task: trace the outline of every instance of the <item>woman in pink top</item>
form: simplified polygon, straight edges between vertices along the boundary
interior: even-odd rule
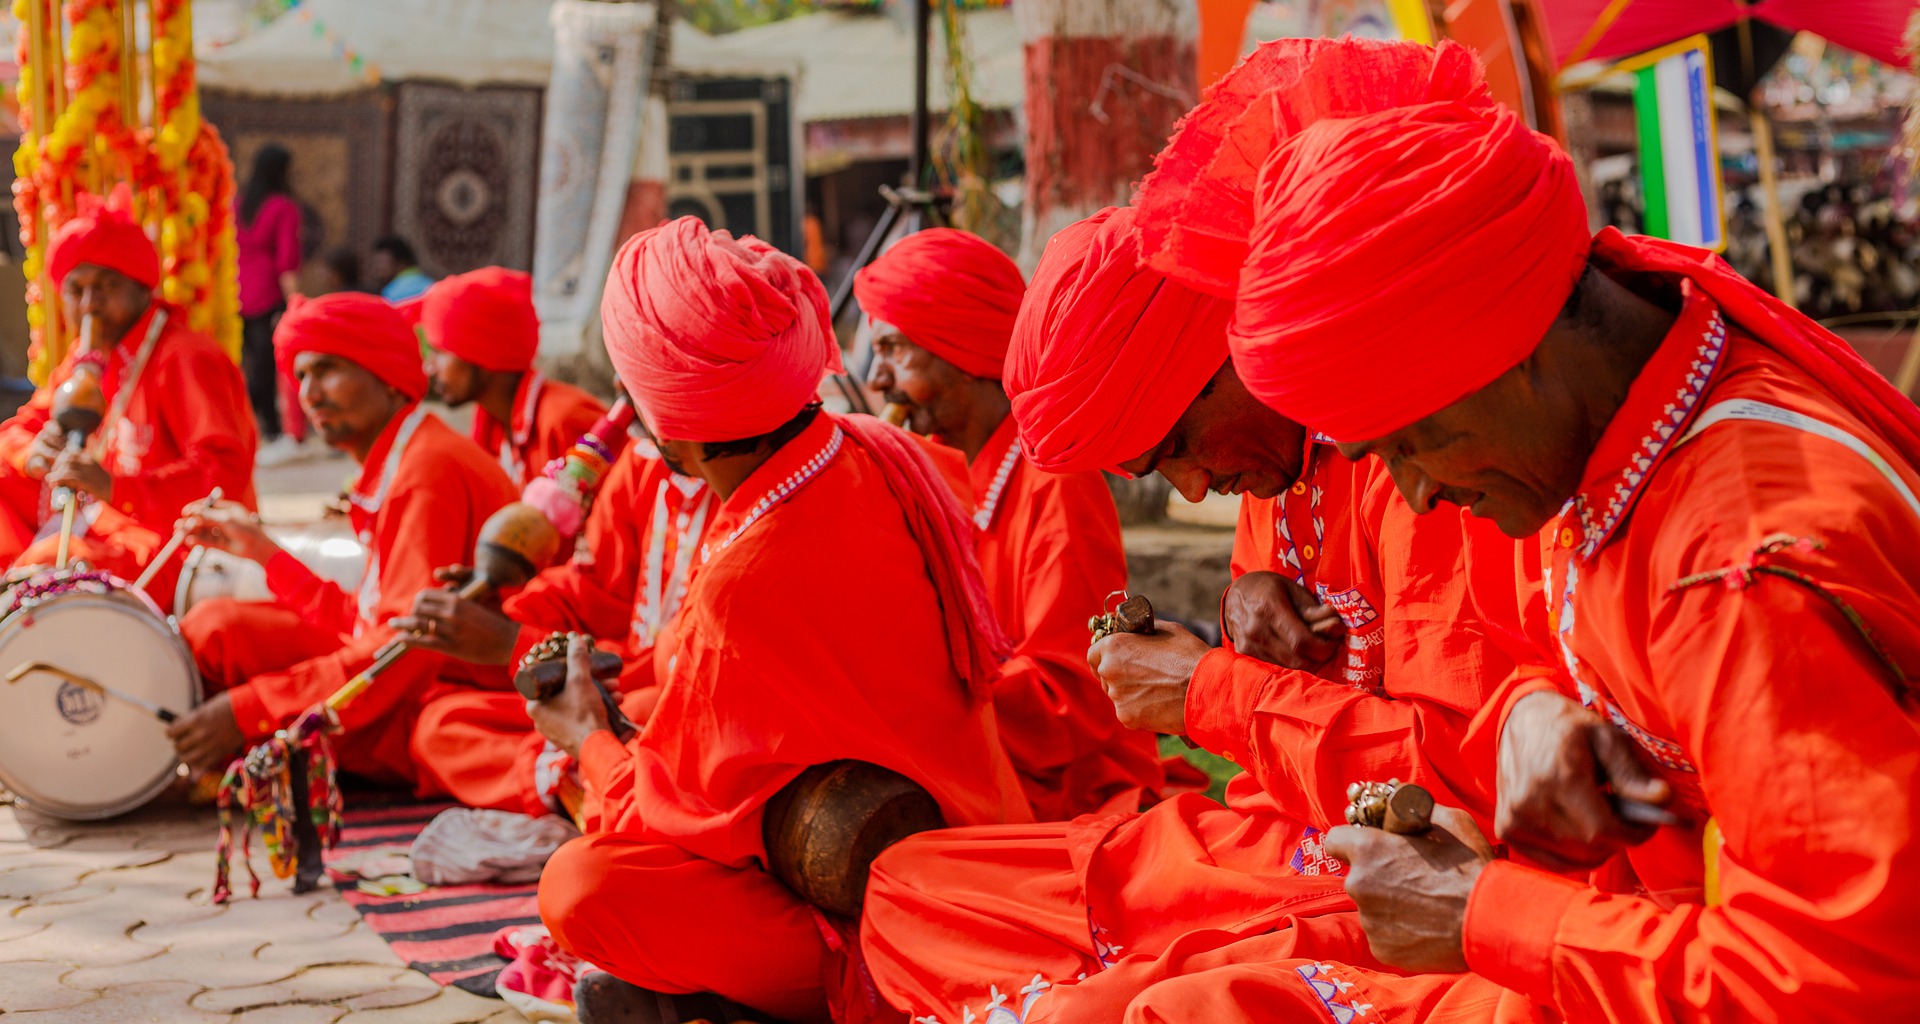
[[[281,145],[268,143],[256,153],[247,182],[237,198],[237,230],[239,293],[243,327],[242,369],[263,442],[271,442],[282,434],[280,387],[272,341],[273,328],[286,306],[287,298],[297,291],[296,273],[301,263],[301,212],[289,189],[290,152]],[[293,435],[306,433],[295,404],[289,402],[289,426]]]

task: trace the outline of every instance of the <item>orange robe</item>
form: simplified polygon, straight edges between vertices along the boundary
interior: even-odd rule
[[[112,505],[84,499],[71,555],[130,580],[136,577],[169,536],[183,506],[220,487],[227,498],[254,508],[253,464],[258,437],[238,368],[214,340],[189,328],[181,310],[156,302],[109,355],[101,385],[110,412],[132,372],[155,315],[164,308],[169,315],[116,423],[105,424],[92,449],[114,481]],[[25,475],[24,462],[34,439],[52,419],[53,392],[72,375],[77,348],[55,370],[49,382],[0,427],[0,558],[21,564],[52,564],[56,559],[58,519],[44,511],[43,484]],[[148,589],[164,610],[171,605],[177,564]]]
[[[502,604],[502,612],[522,625],[509,668],[517,665],[528,649],[555,630],[587,632],[623,658],[619,682],[625,710],[636,722],[644,722],[655,686],[651,655],[655,636],[681,603],[702,535],[714,512],[713,494],[702,481],[674,475],[647,445],[637,443],[626,446],[605,478],[587,519],[584,541],[571,561],[544,571]],[[442,789],[466,805],[537,814],[552,813],[551,795],[576,766],[534,730],[519,693],[475,691],[441,696],[421,711],[415,743]]]
[[[1099,472],[1058,475],[1038,471],[1020,455],[1016,423],[1008,416],[970,465],[979,560],[995,612],[1016,650],[994,685],[994,704],[1002,741],[1020,777],[1037,821],[1062,820],[1102,808],[1137,811],[1143,799],[1155,797],[1164,779],[1154,735],[1121,726],[1105,691],[1087,664],[1088,622],[1111,594],[1126,587],[1127,567],[1118,518],[1110,492]]]
[[[1435,1002],[1436,976],[1409,978],[1344,970],[1337,998],[1387,1019],[1648,1022],[1877,1020],[1920,1002],[1920,949],[1913,941],[1912,909],[1920,903],[1920,849],[1912,839],[1920,788],[1920,718],[1911,681],[1920,656],[1920,472],[1834,395],[1751,334],[1769,322],[1730,323],[1719,306],[1689,282],[1681,286],[1681,315],[1591,453],[1576,499],[1544,535],[1549,560],[1547,638],[1563,664],[1562,686],[1640,743],[1646,762],[1671,784],[1689,824],[1668,827],[1580,883],[1507,860],[1487,865],[1465,915],[1464,953],[1475,974],[1446,976],[1445,998]],[[1127,1022],[1270,1020],[1306,986],[1307,961],[1261,960],[1256,953],[1229,970],[1155,984],[1126,1008]],[[1501,722],[1516,699],[1549,684],[1533,678],[1513,684],[1483,715]]]
[[[1383,465],[1345,461],[1330,445],[1311,443],[1301,481],[1277,500],[1245,499],[1234,559],[1235,574],[1265,568],[1299,580],[1340,611],[1349,628],[1347,650],[1319,675],[1282,668],[1224,649],[1208,653],[1194,674],[1186,705],[1190,738],[1248,768],[1229,785],[1226,808],[1194,793],[1176,796],[1142,814],[1090,815],[1062,824],[949,831],[911,838],[886,852],[876,864],[865,907],[862,944],[879,991],[897,1007],[945,1021],[985,1017],[994,993],[1045,992],[1032,1011],[1077,1016],[1069,1006],[1119,1007],[1197,943],[1206,948],[1285,928],[1288,919],[1350,909],[1337,880],[1308,877],[1340,870],[1320,849],[1322,832],[1343,819],[1349,782],[1392,777],[1419,782],[1490,821],[1492,764],[1460,752],[1480,705],[1513,674],[1538,671],[1538,655],[1517,627],[1487,622],[1480,594],[1511,615],[1517,560],[1525,549],[1486,524],[1457,515],[1417,517],[1398,495]],[[1317,948],[1310,955],[1371,963],[1363,940],[1358,947]]]
[[[504,427],[483,409],[476,410],[472,426],[472,438],[486,452],[497,457],[500,465],[516,488],[521,488],[540,475],[549,462],[564,455],[607,409],[603,403],[578,387],[547,379],[535,369],[522,374],[512,402],[512,422]]]
[[[996,736],[991,706],[971,696],[951,664],[941,612],[922,552],[874,457],[823,413],[744,482],[716,511],[685,603],[658,641],[653,665],[662,686],[658,707],[637,738],[624,747],[605,730],[589,736],[580,753],[587,787],[602,794],[601,818],[550,860],[540,886],[541,915],[561,946],[635,984],[666,992],[712,991],[786,1020],[820,1020],[827,1013],[824,973],[837,970],[813,911],[765,871],[760,818],[764,802],[810,765],[846,758],[865,760],[900,772],[927,788],[954,825],[1028,820],[1024,795]]]
[[[320,578],[291,555],[281,552],[265,565],[274,601],[250,604],[222,598],[196,605],[179,623],[210,689],[228,691],[239,726],[250,742],[262,739],[329,695],[372,661],[372,653],[395,634],[385,622],[408,611],[418,591],[436,585],[433,568],[469,560],[482,521],[516,497],[514,488],[486,454],[415,403],[395,417],[374,446],[349,495],[349,517],[370,554],[361,584],[353,595]],[[408,743],[418,709],[438,693],[465,688],[507,689],[510,680],[501,668],[475,666],[416,650],[398,661],[340,715],[345,731],[333,741],[342,768],[380,781],[408,783],[423,795],[439,793]]]

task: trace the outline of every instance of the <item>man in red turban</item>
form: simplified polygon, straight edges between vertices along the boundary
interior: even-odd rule
[[[1920,999],[1920,948],[1913,943],[1912,909],[1920,900],[1920,713],[1913,681],[1920,653],[1920,413],[1834,336],[1742,279],[1710,252],[1606,230],[1589,240],[1569,157],[1507,110],[1436,103],[1311,128],[1270,158],[1235,322],[1235,360],[1250,388],[1276,408],[1335,435],[1350,456],[1378,455],[1415,511],[1453,518],[1462,506],[1518,537],[1545,530],[1551,639],[1570,683],[1559,693],[1543,678],[1506,691],[1486,716],[1498,725],[1498,836],[1534,863],[1595,874],[1583,883],[1493,855],[1480,824],[1439,812],[1432,833],[1410,837],[1346,827],[1329,836],[1377,956],[1401,970],[1460,972],[1505,989],[1508,1019],[1671,1021],[1870,1019]],[[1280,965],[1231,980],[1238,1013],[1223,1012],[1221,990],[1170,992],[1136,1020],[1270,1018],[1277,997],[1300,1001],[1304,974]],[[1352,979],[1342,996],[1388,1007],[1403,1002],[1408,979]],[[1677,821],[1654,828],[1625,801],[1665,805]],[[1362,380],[1331,403],[1324,388]]]
[[[823,375],[841,365],[823,287],[804,265],[757,239],[732,237],[684,217],[637,236],[622,247],[609,276],[602,309],[609,355],[671,468],[705,481],[720,498],[678,615],[658,639],[653,664],[662,689],[643,731],[625,745],[615,738],[578,662],[563,695],[531,709],[537,727],[579,761],[587,787],[600,795],[610,830],[570,842],[549,862],[540,887],[541,914],[559,944],[628,984],[591,974],[581,987],[581,1003],[603,1013],[614,1003],[709,992],[783,1020],[821,1020],[829,1013],[828,969],[838,971],[815,911],[767,873],[761,814],[768,800],[812,765],[849,758],[891,768],[924,788],[954,825],[1028,820],[1028,807],[992,726],[991,686],[1005,652],[972,549],[971,525],[920,442],[876,419],[823,413],[814,398]],[[875,629],[841,629],[840,621],[874,623]]]
[[[362,581],[352,594],[323,579],[276,545],[242,509],[227,503],[192,514],[186,523],[192,542],[229,551],[263,564],[274,600],[258,604],[218,598],[195,606],[179,623],[213,696],[168,729],[183,762],[200,770],[217,770],[245,745],[265,738],[332,693],[371,662],[373,652],[395,634],[386,621],[405,612],[420,589],[435,586],[433,567],[469,560],[481,522],[516,496],[500,468],[472,442],[454,433],[420,405],[428,386],[412,331],[390,306],[370,294],[337,293],[292,305],[275,330],[278,361],[299,381],[302,409],[325,442],[352,455],[361,473],[348,492],[349,518],[369,554]],[[480,668],[427,652],[412,652],[389,669],[340,715],[344,731],[333,743],[342,768],[375,780],[412,785],[421,795],[437,795],[410,742],[419,707],[437,694],[467,688],[506,689],[509,679],[499,668]]]
[[[437,281],[413,309],[433,353],[429,366],[434,393],[451,408],[477,403],[472,438],[497,459],[515,485],[522,488],[552,460],[559,457],[606,411],[604,405],[583,390],[563,382],[547,380],[534,366],[540,330],[532,296],[530,275],[500,267],[487,267]]]
[[[855,277],[853,291],[870,320],[876,362],[869,386],[907,414],[910,429],[958,449],[967,457],[973,487],[977,551],[995,611],[1014,644],[1014,657],[1003,666],[993,690],[998,729],[1038,820],[1063,820],[1107,806],[1132,812],[1165,781],[1153,735],[1121,727],[1108,698],[1086,663],[1087,619],[1126,586],[1126,562],[1114,500],[1098,470],[1056,475],[1037,471],[1023,456],[1000,373],[1026,282],[1012,260],[986,240],[966,232],[940,227],[908,235]]]
[[[214,340],[188,327],[188,313],[157,298],[161,267],[152,243],[125,210],[127,197],[120,193],[112,203],[96,205],[58,227],[46,255],[71,346],[46,385],[0,427],[0,560],[25,565],[55,562],[58,516],[49,517],[43,501],[43,488],[66,487],[88,497],[78,515],[71,556],[133,580],[156,554],[185,505],[204,498],[216,487],[248,509],[254,506],[252,474],[257,435],[237,367]],[[107,415],[82,452],[64,452],[66,437],[54,419],[55,392],[77,372],[98,375]],[[177,560],[150,589],[164,608],[171,603]]]
[[[1310,876],[1339,871],[1320,849],[1324,833],[1344,816],[1348,783],[1376,775],[1417,781],[1492,816],[1491,763],[1462,751],[1475,711],[1510,676],[1543,670],[1502,648],[1514,611],[1515,543],[1457,518],[1417,520],[1379,467],[1355,464],[1250,397],[1227,358],[1228,301],[1208,297],[1141,265],[1133,210],[1107,210],[1056,235],[1043,256],[1012,339],[1007,382],[1025,451],[1046,472],[1105,466],[1164,474],[1192,501],[1213,490],[1244,495],[1232,566],[1237,580],[1222,604],[1227,649],[1215,650],[1173,625],[1152,636],[1114,635],[1094,645],[1089,655],[1126,725],[1184,736],[1245,766],[1223,807],[1197,794],[1179,795],[1143,813],[1086,817],[1064,824],[965,829],[912,837],[876,862],[862,929],[870,970],[885,997],[912,1014],[950,1020],[987,1016],[994,992],[1027,994],[1027,1010],[1064,1019],[1118,1020],[1131,995],[1160,977],[1199,968],[1239,943],[1373,963],[1337,884]]]

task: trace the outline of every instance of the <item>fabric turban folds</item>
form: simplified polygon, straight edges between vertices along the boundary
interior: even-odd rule
[[[312,299],[295,298],[273,332],[277,363],[289,373],[296,356],[304,352],[326,353],[351,361],[415,401],[425,396],[428,386],[416,336],[398,311],[377,296],[358,293],[332,293]]]
[[[1028,457],[1042,469],[1056,473],[1112,468],[1147,451],[1160,443],[1227,359],[1226,329],[1232,303],[1199,293],[1141,265],[1131,208],[1109,208],[1056,234],[1046,248],[1017,321],[1007,361],[1005,382]]]
[[[160,282],[161,268],[157,251],[142,228],[130,215],[131,193],[123,184],[113,194],[110,200],[85,199],[78,215],[64,222],[54,233],[49,243],[46,258],[56,288],[80,264],[90,264],[113,270],[150,289]]]
[[[1405,427],[1483,388],[1530,354],[1560,312],[1585,265],[1591,237],[1571,161],[1549,138],[1529,130],[1508,107],[1438,102],[1312,125],[1274,151],[1261,171],[1251,249],[1242,270],[1230,342],[1238,374],[1251,392],[1275,410],[1341,441],[1370,441]]]
[[[815,397],[824,374],[841,370],[840,352],[831,325],[826,292],[816,276],[800,262],[756,238],[709,230],[695,217],[683,217],[629,239],[616,256],[601,304],[605,341],[613,365],[656,439],[707,442],[736,440],[767,433],[788,421]]]
[[[530,275],[500,267],[487,267],[437,281],[425,294],[418,307],[419,320],[429,345],[485,370],[513,373],[528,371],[537,355],[540,327],[533,302]]]
[[[854,293],[869,317],[897,328],[910,340],[972,376],[1000,380],[1010,337],[1026,286],[1017,265],[1002,251],[976,234],[948,228],[936,228],[909,234],[855,276]]]

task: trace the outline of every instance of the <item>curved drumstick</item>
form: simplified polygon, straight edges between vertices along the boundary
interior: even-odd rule
[[[164,723],[171,724],[179,718],[179,714],[156,703],[137,697],[55,665],[43,662],[28,662],[15,667],[5,677],[5,681],[10,684],[16,683],[27,675],[38,672],[54,676],[72,684],[145,710]]]
[[[175,528],[171,536],[133,584],[134,588],[144,591],[158,573],[163,565],[169,560],[185,539],[186,530],[177,522]],[[223,497],[223,489],[216,486],[205,499],[195,504],[210,506],[219,502]]]

